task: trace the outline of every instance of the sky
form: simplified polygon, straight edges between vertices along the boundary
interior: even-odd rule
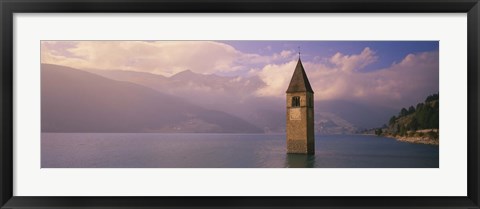
[[[144,72],[161,75],[168,77],[185,70],[203,74],[215,74],[223,76],[258,77],[267,85],[251,93],[261,97],[274,97],[283,98],[297,61],[300,56],[314,91],[316,100],[349,100],[366,103],[374,101],[381,105],[392,107],[400,103],[415,104],[430,94],[437,93],[439,88],[439,41],[41,41],[41,62],[62,65],[80,69],[115,70],[122,70]]]

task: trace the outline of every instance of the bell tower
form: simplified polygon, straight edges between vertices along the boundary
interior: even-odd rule
[[[314,94],[306,74],[300,58],[300,56],[293,74],[288,88],[286,92],[286,111],[287,115],[286,120],[286,129],[287,153],[308,154],[315,154],[314,125]]]

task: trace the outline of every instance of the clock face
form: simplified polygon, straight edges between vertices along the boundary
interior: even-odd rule
[[[290,120],[301,120],[301,113],[300,108],[294,108],[290,109]]]

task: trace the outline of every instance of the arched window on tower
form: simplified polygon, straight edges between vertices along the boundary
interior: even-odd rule
[[[300,97],[299,96],[295,96],[293,97],[292,98],[292,107],[299,107],[300,105]]]

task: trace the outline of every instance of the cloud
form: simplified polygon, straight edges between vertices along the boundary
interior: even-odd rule
[[[426,52],[406,55],[401,62],[393,64],[386,68],[368,72],[357,71],[376,61],[377,57],[373,51],[366,47],[360,54],[346,55],[340,53],[336,53],[325,62],[303,62],[305,69],[315,93],[315,100],[341,100],[354,101],[368,103],[374,102],[381,106],[397,107],[400,105],[411,105],[423,100],[429,94],[438,92],[439,86],[439,67],[438,52]],[[267,96],[283,98],[297,61],[293,61],[282,64],[274,65],[268,65],[257,71],[249,72],[252,74],[256,73],[267,85],[255,93],[259,96]]]
[[[259,96],[264,96],[277,97],[284,96],[285,92],[294,70],[297,61],[292,61],[287,63],[279,65],[270,64],[265,66],[258,72],[254,70],[250,71],[250,75],[257,74],[263,81],[267,85],[263,88],[260,89],[255,93]]]
[[[340,70],[344,71],[348,71],[359,70],[376,61],[377,61],[378,58],[372,50],[368,47],[366,47],[360,54],[352,55],[345,55],[339,52],[338,52],[329,59],[331,63],[336,65]]]
[[[244,53],[227,44],[211,41],[95,41],[42,41],[41,48],[41,59],[42,63],[56,64],[82,69],[121,70],[147,72],[169,76],[185,70],[190,70],[197,73],[207,74],[220,73],[239,71],[248,71],[252,65],[259,65],[263,66],[270,63],[280,61],[291,60],[294,54],[293,51],[286,50],[270,55],[263,55],[251,53]]]
[[[226,44],[210,41],[155,41],[151,42],[137,41],[57,41],[55,42],[42,42],[42,62],[47,63],[63,65],[83,69],[89,69],[124,70],[148,72],[158,74],[171,75],[188,69],[198,73],[204,73],[225,72],[239,70],[238,61],[249,59],[255,62],[267,62],[267,58],[259,55],[242,53],[231,46]]]

